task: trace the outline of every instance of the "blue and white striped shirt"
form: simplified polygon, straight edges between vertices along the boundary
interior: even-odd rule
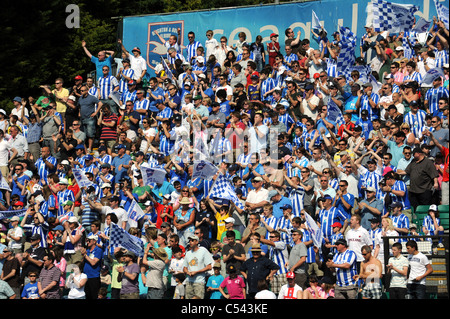
[[[196,64],[196,63],[195,59],[191,59],[192,57],[196,57],[197,55],[197,50],[198,48],[204,46],[198,41],[194,41],[193,43],[189,43],[186,47],[187,58],[188,62],[192,64],[192,65]]]
[[[141,99],[143,100],[136,100],[134,103],[134,108],[133,108],[135,111],[140,110],[149,110],[149,100],[145,99]],[[147,115],[140,114],[140,122],[138,123],[142,124],[142,122],[143,118]]]
[[[431,114],[436,115],[438,114],[439,110],[438,100],[442,97],[444,97],[449,100],[449,92],[446,88],[442,87],[437,87],[439,88],[430,88],[427,92],[425,96],[425,101],[428,101],[428,108]]]
[[[348,269],[341,268],[336,266],[336,285],[340,287],[346,287],[357,284],[353,277],[358,274],[357,272],[357,264],[356,262],[357,258],[356,253],[349,249],[346,249],[344,252],[336,254],[333,259],[334,264],[343,264],[347,263],[352,266]]]
[[[335,207],[332,207],[328,210],[323,209],[319,211],[319,218],[323,235],[326,239],[331,237],[333,233],[333,228],[330,226],[335,222],[340,222],[342,225],[347,218],[347,217]]]
[[[369,102],[369,97],[365,94],[361,97],[360,104],[360,108],[359,115],[361,119],[361,111],[363,110],[367,110],[369,114],[367,118],[371,121],[374,119],[379,117],[379,109],[373,109]],[[378,104],[380,99],[379,95],[375,93],[371,93],[371,97],[372,101],[376,104]]]
[[[130,68],[126,69],[124,69],[122,70],[122,74],[119,83],[119,91],[120,93],[127,92],[128,90],[128,80],[127,80],[122,76],[124,75],[132,79],[133,79],[134,75],[134,70]]]
[[[402,212],[401,214],[396,216],[392,215],[390,215],[390,217],[393,223],[394,227],[399,228],[405,228],[409,230],[409,224],[410,226],[409,218],[405,215]],[[401,238],[400,237],[399,242],[405,242],[409,239],[405,238]],[[405,236],[408,234],[398,232],[400,236]]]
[[[41,180],[44,180],[47,184],[47,178],[49,174],[56,172],[57,161],[55,157],[50,156],[46,158],[47,161],[53,165],[54,165],[54,169],[50,171],[42,158],[40,158],[36,161],[35,165],[38,171],[39,177],[40,175]]]
[[[277,275],[284,274],[288,272],[288,268],[286,267],[286,263],[288,260],[289,256],[287,248],[287,244],[283,241],[276,241],[278,242],[274,242],[276,246],[270,246],[269,251],[269,258],[275,263],[279,266],[279,270],[277,271],[275,275]]]
[[[98,85],[100,94],[100,98],[98,99],[108,99],[110,94],[112,93],[115,88],[119,86],[119,84],[117,80],[114,76],[107,76],[105,77],[99,77],[98,81]]]
[[[427,114],[425,111],[419,109],[417,113],[415,115],[411,112],[409,112],[405,115],[404,120],[405,123],[409,124],[411,130],[414,134],[417,137],[422,127],[426,125],[425,118]]]

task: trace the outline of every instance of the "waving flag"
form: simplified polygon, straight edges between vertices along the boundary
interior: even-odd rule
[[[143,179],[144,185],[148,185],[152,183],[161,184],[165,181],[166,172],[164,169],[158,168],[143,167],[141,166],[140,170]]]
[[[439,0],[434,0],[435,5],[438,16],[438,19],[442,21],[447,29],[449,29],[449,8],[446,7],[439,2]]]
[[[137,222],[139,219],[145,215],[145,213],[141,208],[137,202],[133,199],[127,210],[127,212],[128,218]]]
[[[217,173],[218,169],[218,168],[208,161],[204,160],[199,160],[201,161],[195,161],[194,164],[194,169],[192,179],[199,178],[206,180],[211,180],[212,177]]]
[[[6,177],[5,179],[0,171],[0,189],[4,189],[10,191],[10,192],[12,191],[6,179]]]
[[[338,74],[343,75],[345,78],[350,79],[351,67],[353,67],[355,60],[356,35],[347,27],[340,27],[339,31],[341,35],[341,49],[338,57],[336,66]]]
[[[327,116],[328,120],[329,120],[336,123],[340,126],[341,125],[346,122],[345,121],[343,115],[340,109],[336,103],[331,99],[329,99],[327,106]]]
[[[422,85],[431,86],[434,80],[439,77],[444,77],[444,74],[441,68],[435,68],[428,70],[426,73],[423,77],[422,81]]]
[[[234,190],[230,183],[223,174],[220,174],[216,179],[213,185],[210,190],[209,195],[209,197],[216,198],[231,200],[235,205],[241,209],[244,209],[244,205],[241,203]]]
[[[420,17],[420,18],[416,23],[412,31],[415,31],[419,33],[423,33],[427,32],[430,26],[431,22],[426,20],[422,17]]]
[[[161,55],[161,63],[163,67],[168,78],[172,81],[173,77],[173,74],[168,66],[166,62]]]
[[[77,183],[80,188],[85,187],[87,187],[93,184],[93,182],[89,180],[86,176],[84,171],[78,168],[72,168],[72,171],[74,176]]]
[[[111,223],[110,240],[110,247],[112,251],[117,247],[121,247],[126,249],[132,252],[138,256],[143,258],[144,252],[144,245],[143,241],[139,238],[130,234],[126,231],[114,223]]]
[[[418,7],[410,4],[401,4],[380,0],[372,0],[373,20],[373,27],[376,32],[388,31],[391,33],[395,33],[404,32],[408,31],[413,28],[414,22],[414,13],[420,9]]]
[[[323,235],[322,231],[315,221],[314,220],[309,214],[305,212],[305,220],[312,237],[314,246],[320,248],[322,244],[323,239]]]
[[[19,210],[1,211],[0,212],[0,220],[5,219],[9,219],[15,216],[21,217],[24,216],[27,210],[27,208],[26,208]]]
[[[311,28],[314,30],[321,30],[322,28],[321,24],[320,23],[319,19],[314,11],[312,9],[312,19]],[[324,27],[325,33],[326,31]]]

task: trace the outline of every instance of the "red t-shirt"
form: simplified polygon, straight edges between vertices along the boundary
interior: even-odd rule
[[[239,137],[239,136],[233,128],[231,128],[231,124],[228,124],[225,131],[226,136],[228,136],[228,140],[230,141],[232,148],[233,149],[240,147],[243,141],[243,138]],[[240,121],[236,123],[237,128],[241,129],[242,131],[241,135],[247,126],[242,122]],[[227,135],[230,129],[232,132]]]
[[[172,224],[170,219],[167,217],[161,218],[161,214],[166,213],[167,213],[171,216],[173,216],[174,215],[173,208],[171,205],[167,205],[167,206],[164,205],[159,203],[155,203],[155,209],[157,213],[157,215],[156,228],[159,229],[161,228],[161,224],[164,222],[168,222],[168,223]]]

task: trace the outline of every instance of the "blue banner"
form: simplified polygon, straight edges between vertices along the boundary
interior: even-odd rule
[[[123,18],[123,42],[128,51],[136,46],[141,48],[142,55],[147,61],[149,74],[154,76],[154,68],[161,60],[161,56],[166,57],[167,50],[155,32],[167,41],[171,35],[177,35],[177,28],[181,29],[181,46],[185,57],[187,56],[185,48],[188,43],[187,33],[191,31],[195,33],[196,39],[205,46],[206,30],[212,30],[217,41],[223,36],[227,37],[229,46],[233,46],[238,40],[238,32],[245,32],[247,37],[246,41],[250,43],[254,42],[257,35],[262,35],[264,47],[269,42],[271,33],[279,34],[279,41],[282,52],[284,52],[285,30],[290,27],[294,32],[301,31],[301,39],[308,38],[313,48],[319,47],[312,34],[312,12],[314,11],[320,22],[328,32],[328,38],[332,40],[331,34],[341,26],[348,27],[357,37],[359,41],[364,34],[367,15],[366,8],[369,1],[325,0],[321,1],[295,2],[274,5],[267,5],[210,10],[158,15],[134,16]],[[433,0],[395,0],[396,3],[417,5],[420,9],[414,14],[417,20],[421,17],[430,21],[436,14],[436,10]],[[448,0],[441,3],[448,8]],[[357,45],[356,56],[359,56],[359,45]]]

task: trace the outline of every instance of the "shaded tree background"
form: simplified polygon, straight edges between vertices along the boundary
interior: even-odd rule
[[[137,0],[133,1],[117,0],[2,0],[2,10],[0,10],[0,41],[2,48],[0,52],[0,60],[2,64],[0,75],[0,107],[8,112],[13,108],[12,99],[16,96],[26,97],[31,96],[37,98],[41,92],[38,85],[47,84],[53,85],[56,77],[62,77],[65,82],[64,87],[70,87],[73,83],[73,78],[79,74],[86,78],[86,74],[93,69],[93,65],[85,54],[80,43],[84,39],[90,52],[95,55],[101,49],[120,51],[117,44],[118,22],[111,17],[176,12],[210,9],[224,7],[253,5],[273,3],[273,0],[192,0],[188,1],[178,0]],[[77,4],[80,9],[80,28],[70,29],[66,27],[66,19],[70,13],[66,13],[66,6],[70,4]]]

